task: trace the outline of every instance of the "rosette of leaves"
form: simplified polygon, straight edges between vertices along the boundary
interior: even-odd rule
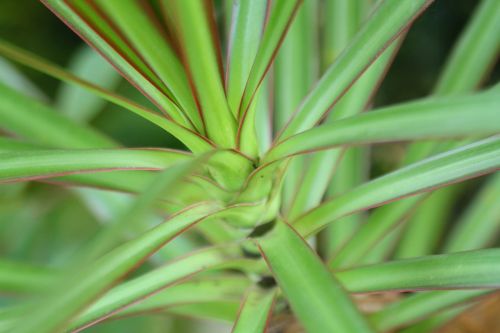
[[[282,331],[299,323],[300,330],[311,332],[375,332],[401,329],[405,332],[428,332],[500,286],[500,250],[491,247],[500,226],[499,175],[490,175],[458,221],[446,230],[443,222],[462,188],[449,185],[495,172],[500,166],[500,85],[477,90],[498,56],[500,41],[500,1],[482,0],[449,57],[430,97],[362,112],[370,108],[370,102],[414,20],[432,4],[432,0],[307,0],[231,0],[214,2],[197,0],[45,0],[41,1],[98,53],[85,51],[71,72],[5,42],[0,43],[0,55],[68,83],[55,103],[40,101],[35,87],[21,80],[0,85],[0,181],[27,211],[49,193],[23,196],[27,183],[49,183],[50,193],[69,193],[98,231],[84,243],[75,231],[57,250],[59,265],[36,266],[6,256],[0,263],[0,291],[8,294],[0,313],[0,332],[45,332],[80,331],[95,326],[95,331],[113,331],[105,322],[157,313],[173,319],[184,316],[233,322],[233,332]],[[150,148],[126,148],[86,123],[102,108],[101,99],[147,120],[180,141],[186,149]],[[368,146],[391,142],[408,142],[400,168],[371,180],[366,177]],[[139,103],[112,91],[118,72],[152,103]],[[378,301],[371,294],[396,295],[390,302]],[[144,321],[135,331],[152,331],[151,321]],[[188,325],[176,331],[190,331]],[[7,228],[2,237],[11,237]]]

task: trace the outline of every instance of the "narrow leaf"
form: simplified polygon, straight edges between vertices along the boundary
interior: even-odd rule
[[[497,263],[500,259],[500,249],[489,249],[451,254],[436,255],[393,261],[354,268],[346,271],[342,271],[335,274],[339,281],[344,284],[347,289],[353,292],[367,292],[397,290],[403,291],[410,290],[455,289],[491,289],[500,287],[500,267]]]
[[[204,3],[200,1],[163,1],[165,8],[172,11],[171,15],[174,17],[175,26],[187,65],[192,79],[205,121],[208,137],[221,146],[227,148],[235,147],[236,127],[236,121],[227,103],[219,66],[217,59],[217,51],[210,33],[210,25],[207,10],[204,9]]]
[[[263,333],[267,331],[267,325],[271,316],[272,308],[276,293],[276,290],[262,290],[252,286],[242,304],[237,318],[232,330],[232,333]]]
[[[257,241],[263,255],[295,313],[308,332],[372,332],[368,325],[340,284],[327,270],[321,261],[303,239],[286,223],[278,221],[272,231]]]
[[[78,49],[72,57],[69,66],[69,70],[74,74],[90,82],[111,90],[115,89],[120,81],[121,77],[117,71],[98,53],[86,46]],[[58,89],[55,100],[55,107],[70,118],[80,122],[87,122],[93,118],[104,106],[106,101],[98,96],[73,85],[63,83]]]
[[[254,62],[257,51],[260,44],[268,4],[266,0],[256,1],[250,1],[240,0],[233,3],[227,60],[226,79],[227,100],[230,108],[234,115],[238,115],[241,100],[250,71]]]
[[[421,139],[454,137],[472,135],[484,135],[500,133],[500,114],[498,110],[498,102],[500,98],[500,86],[488,91],[469,96],[434,99],[427,99],[420,101],[403,104],[378,110],[326,124],[291,137],[286,140],[280,142],[269,152],[264,161],[271,162],[284,157],[347,144],[356,144]]]
[[[123,97],[110,92],[87,81],[85,81],[57,66],[50,63],[34,55],[19,49],[3,41],[0,41],[0,53],[18,62],[61,80],[62,81],[77,85],[95,94],[108,101],[134,113],[149,121],[170,133],[176,137],[192,150],[197,152],[209,150],[211,147],[210,141],[196,133],[166,118],[158,113],[145,108]]]
[[[85,125],[80,125],[64,117],[48,106],[23,95],[0,83],[0,127],[5,130],[16,134],[20,136],[43,145],[44,144],[61,148],[101,148],[112,147],[116,145],[112,140]]]
[[[0,162],[0,182],[11,181],[18,179],[40,179],[74,173],[93,172],[111,170],[157,170],[165,168],[177,162],[189,159],[190,155],[185,153],[166,150],[140,149],[98,149],[96,150],[49,150],[3,153]]]
[[[145,259],[181,232],[218,210],[220,208],[210,203],[202,203],[191,207],[173,216],[163,223],[132,240],[116,248],[99,259],[66,277],[51,294],[42,300],[31,313],[29,317],[18,320],[15,332],[38,332],[47,333],[62,329],[66,326],[68,321],[75,316],[94,300]],[[78,284],[73,283],[78,280]]]
[[[303,102],[283,132],[279,135],[279,140],[285,139],[290,136],[308,129],[316,125],[333,105],[349,87],[391,42],[408,27],[418,14],[431,4],[432,0],[401,1],[397,0],[388,0],[381,3],[348,47],[330,67],[315,87]]]
[[[293,222],[294,227],[298,230],[301,235],[309,235],[318,231],[334,220],[354,212],[378,206],[392,200],[400,199],[406,196],[428,191],[434,188],[444,186],[450,183],[477,176],[497,170],[500,166],[500,138],[494,137],[444,153],[401,169],[364,184],[339,197],[329,201],[306,213]]]
[[[212,248],[189,254],[122,284],[112,289],[77,318],[71,325],[72,330],[76,329],[80,330],[84,328],[92,325],[109,317],[133,304],[138,302],[172,285],[202,272],[212,269],[236,259],[238,252],[236,247],[230,248]]]

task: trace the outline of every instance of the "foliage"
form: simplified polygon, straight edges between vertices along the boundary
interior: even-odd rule
[[[227,0],[223,1],[179,0],[41,0],[51,10],[106,60],[83,48],[67,70],[4,41],[0,41],[0,56],[61,80],[65,84],[52,102],[8,62],[1,62],[4,83],[0,83],[0,215],[3,258],[0,267],[0,332],[119,331],[157,331],[169,327],[178,332],[196,332],[196,324],[185,317],[233,323],[233,332],[275,332],[298,321],[306,332],[369,332],[405,329],[422,332],[436,328],[471,304],[500,287],[499,250],[493,248],[500,227],[499,174],[489,176],[455,224],[443,225],[464,188],[452,184],[496,172],[500,165],[500,83],[476,92],[500,51],[500,1],[482,0],[450,55],[431,97],[370,110],[370,102],[413,22],[432,4],[433,0]],[[107,102],[149,122],[179,141],[184,149],[124,147],[91,125]],[[366,147],[393,142],[407,142],[404,159],[397,169],[372,180],[362,175],[370,162]],[[362,300],[370,293],[399,295],[391,304],[376,303],[376,311],[365,311]],[[148,99],[115,92],[119,79],[117,72]],[[316,23],[321,11],[325,20]]]

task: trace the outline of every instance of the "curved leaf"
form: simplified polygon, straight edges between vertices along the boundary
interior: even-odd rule
[[[43,150],[23,152],[11,152],[2,154],[0,162],[0,182],[16,180],[21,179],[26,180],[48,178],[67,174],[116,170],[157,170],[165,168],[176,162],[190,159],[190,155],[186,153],[166,150],[140,149],[107,149],[85,150]]]
[[[397,141],[415,139],[446,138],[471,135],[484,135],[500,133],[500,112],[498,112],[498,104],[500,100],[500,85],[489,91],[469,96],[434,99],[427,99],[420,101],[403,104],[374,111],[323,125],[291,137],[278,143],[275,147],[270,150],[263,163],[271,162],[285,157],[341,145]]]
[[[62,81],[77,85],[102,98],[108,101],[134,113],[160,127],[175,136],[194,152],[203,152],[209,150],[213,147],[209,140],[203,137],[197,133],[166,118],[162,115],[145,108],[123,97],[110,92],[87,81],[83,80],[59,67],[44,60],[35,55],[19,49],[3,41],[0,41],[0,53],[18,62],[61,80]]]
[[[163,223],[132,240],[127,242],[91,263],[71,273],[63,279],[51,293],[34,306],[28,317],[20,319],[16,322],[16,332],[30,333],[34,331],[45,333],[49,333],[65,327],[67,322],[81,311],[89,304],[145,259],[183,231],[220,209],[220,207],[211,203],[202,203],[191,207],[173,216]],[[73,281],[78,281],[77,285]]]
[[[301,235],[310,235],[318,231],[334,220],[354,212],[378,206],[386,202],[433,189],[447,184],[491,172],[500,168],[500,137],[494,137],[444,153],[401,169],[364,184],[307,212],[293,222],[294,227],[298,230]]]
[[[212,248],[187,255],[171,262],[163,266],[124,283],[112,289],[79,316],[71,325],[72,330],[79,330],[92,325],[109,317],[133,304],[138,302],[174,284],[207,270],[213,269],[226,263],[230,265],[231,262],[238,258],[238,248],[233,246],[232,248]],[[133,311],[132,307],[129,311]]]

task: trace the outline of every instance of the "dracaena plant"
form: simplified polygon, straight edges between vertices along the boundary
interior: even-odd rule
[[[433,0],[229,0],[216,2],[197,0],[42,0],[46,6],[117,70],[111,70],[91,52],[85,51],[78,75],[1,40],[0,55],[77,87],[63,89],[57,104],[33,98],[33,87],[0,84],[0,186],[50,183],[35,199],[21,198],[21,208],[61,191],[86,207],[87,219],[104,221],[90,241],[75,247],[70,239],[57,250],[62,259],[57,267],[41,267],[7,257],[0,262],[0,292],[10,294],[0,312],[0,331],[33,333],[79,331],[95,326],[96,331],[112,331],[104,322],[151,314],[230,321],[235,333],[280,332],[293,329],[314,333],[339,332],[429,332],[500,286],[500,250],[491,248],[500,225],[500,175],[489,176],[462,216],[448,228],[443,224],[462,188],[452,184],[494,172],[500,167],[500,85],[478,88],[498,56],[500,41],[500,0],[482,0],[455,45],[433,91],[427,98],[365,111],[412,24],[432,4]],[[126,148],[85,123],[101,108],[100,98],[145,119],[179,140],[186,149]],[[366,179],[367,146],[390,142],[407,142],[404,158],[397,169],[374,179]],[[152,103],[138,103],[109,89],[116,82],[118,72]],[[394,295],[389,303],[372,295]],[[146,323],[134,331],[150,331]],[[97,207],[104,214],[87,213]],[[64,221],[71,228],[73,218]]]

